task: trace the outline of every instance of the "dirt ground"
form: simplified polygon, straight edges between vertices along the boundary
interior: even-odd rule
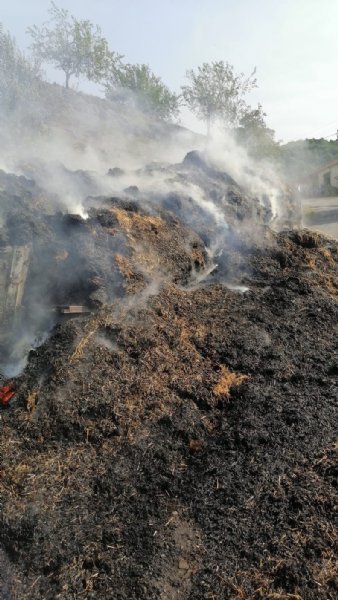
[[[72,230],[72,246],[65,248],[65,222],[41,220],[35,261],[31,273],[37,280],[38,258],[47,239],[52,246],[49,258],[59,269],[52,282],[68,281],[66,263],[76,255],[86,256],[81,292],[92,309],[90,315],[57,323],[44,343],[30,353],[26,370],[14,381],[18,393],[9,408],[0,412],[0,597],[9,600],[41,599],[188,600],[335,600],[338,596],[337,518],[338,386],[338,241],[306,230],[275,233],[262,223],[253,230],[243,217],[240,229],[231,228],[213,267],[205,243],[209,226],[190,227],[167,206],[156,215],[142,212],[133,205],[112,200],[109,206],[93,210],[88,221],[66,222]],[[58,292],[58,302],[80,300],[78,282]]]

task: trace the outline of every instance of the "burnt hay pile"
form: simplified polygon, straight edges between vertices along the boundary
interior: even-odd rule
[[[25,303],[28,314],[36,301],[35,289],[51,303],[86,303],[92,313],[56,324],[44,344],[30,353],[26,370],[16,380],[18,393],[10,408],[1,412],[0,537],[0,598],[33,599],[206,600],[216,599],[327,600],[337,598],[337,454],[338,450],[337,407],[338,242],[309,231],[272,232],[265,224],[259,207],[228,180],[229,196],[222,200],[230,226],[218,258],[210,258],[211,224],[197,216],[188,223],[184,206],[190,198],[162,197],[157,211],[144,209],[132,194],[93,202],[87,220],[72,216],[41,214],[38,193],[32,186],[16,212],[9,206],[2,244],[20,233],[33,247]],[[245,287],[232,290],[231,282]]]

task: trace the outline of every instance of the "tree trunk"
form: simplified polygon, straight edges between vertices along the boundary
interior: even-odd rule
[[[210,113],[207,117],[207,140],[210,140],[211,132],[211,118]]]
[[[65,86],[67,90],[69,87],[70,74],[66,72],[66,77]]]

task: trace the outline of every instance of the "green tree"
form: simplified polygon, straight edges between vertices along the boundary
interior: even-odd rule
[[[274,130],[267,127],[265,120],[266,115],[263,111],[261,104],[258,104],[257,108],[253,109],[247,105],[239,121],[239,125],[235,130],[237,141],[248,150],[248,152],[256,158],[267,158],[276,159],[279,155],[279,145],[274,139]]]
[[[156,76],[146,64],[126,64],[118,69],[114,69],[112,76],[106,87],[106,97],[115,102],[128,105],[134,105],[141,109],[144,113],[149,113],[160,119],[167,120],[177,116],[179,109],[179,96],[171,92],[167,86],[162,82],[161,78]]]
[[[71,76],[85,75],[89,80],[98,82],[105,78],[107,74],[120,60],[121,56],[109,50],[107,39],[102,37],[100,28],[87,20],[78,20],[64,9],[58,8],[53,1],[49,10],[51,20],[40,28],[35,25],[27,29],[33,40],[32,47],[34,55],[42,62],[51,63],[55,68],[65,72],[65,85],[68,89]]]
[[[15,41],[8,32],[4,31],[3,27],[0,23],[0,106],[2,114],[7,114],[17,109],[21,105],[27,109],[27,105],[38,96],[40,80],[40,75],[38,66],[27,59],[18,48]]]
[[[186,104],[196,116],[207,123],[207,132],[209,136],[212,123],[216,119],[220,119],[229,127],[235,127],[239,122],[247,107],[244,98],[249,91],[257,86],[257,81],[255,77],[256,69],[247,77],[242,73],[236,74],[233,66],[227,62],[219,61],[218,62],[204,63],[196,69],[198,71],[190,70],[187,71],[186,76],[190,82],[189,85],[182,86],[182,92],[184,100]]]

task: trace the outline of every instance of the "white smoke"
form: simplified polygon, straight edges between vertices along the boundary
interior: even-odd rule
[[[44,95],[39,101],[42,120],[39,127],[33,127],[28,117],[26,125],[22,105],[20,116],[21,127],[14,126],[15,117],[0,120],[0,134],[2,145],[0,164],[5,170],[34,180],[40,191],[39,206],[44,213],[67,212],[87,218],[91,205],[98,206],[98,197],[102,196],[102,202],[109,197],[129,197],[125,189],[131,186],[139,188],[135,200],[142,210],[156,213],[161,205],[159,200],[173,194],[186,200],[179,216],[187,226],[195,227],[194,215],[197,211],[210,226],[210,238],[207,249],[209,261],[204,273],[192,273],[191,280],[195,286],[215,270],[225,240],[229,233],[229,226],[220,202],[216,201],[198,179],[189,181],[189,168],[182,161],[186,154],[193,149],[203,152],[208,162],[229,175],[251,196],[256,196],[263,204],[268,197],[273,216],[278,215],[278,179],[267,164],[257,165],[230,135],[216,128],[212,138],[207,144],[205,138],[173,125],[154,122],[135,108],[127,111],[104,100],[46,84]],[[8,365],[11,374],[24,366],[28,350],[36,343],[34,330],[24,331],[15,348],[16,360]],[[150,296],[158,293],[166,279],[166,272],[145,277],[148,286],[135,298],[128,299],[128,306],[144,305]],[[118,176],[107,175],[108,170],[115,167],[121,169]],[[46,106],[50,100],[51,105],[48,113]],[[224,184],[224,202],[226,197],[226,184]],[[34,109],[39,115],[39,106]],[[36,203],[37,199],[33,197],[31,202]]]
[[[280,204],[282,185],[280,178],[274,165],[267,160],[255,161],[249,154],[245,148],[237,143],[233,134],[229,130],[225,130],[223,124],[216,122],[210,138],[206,144],[206,154],[215,166],[221,170],[226,172],[251,196],[257,197],[263,206],[267,198],[269,202],[272,214],[272,220],[278,218],[281,209]]]

